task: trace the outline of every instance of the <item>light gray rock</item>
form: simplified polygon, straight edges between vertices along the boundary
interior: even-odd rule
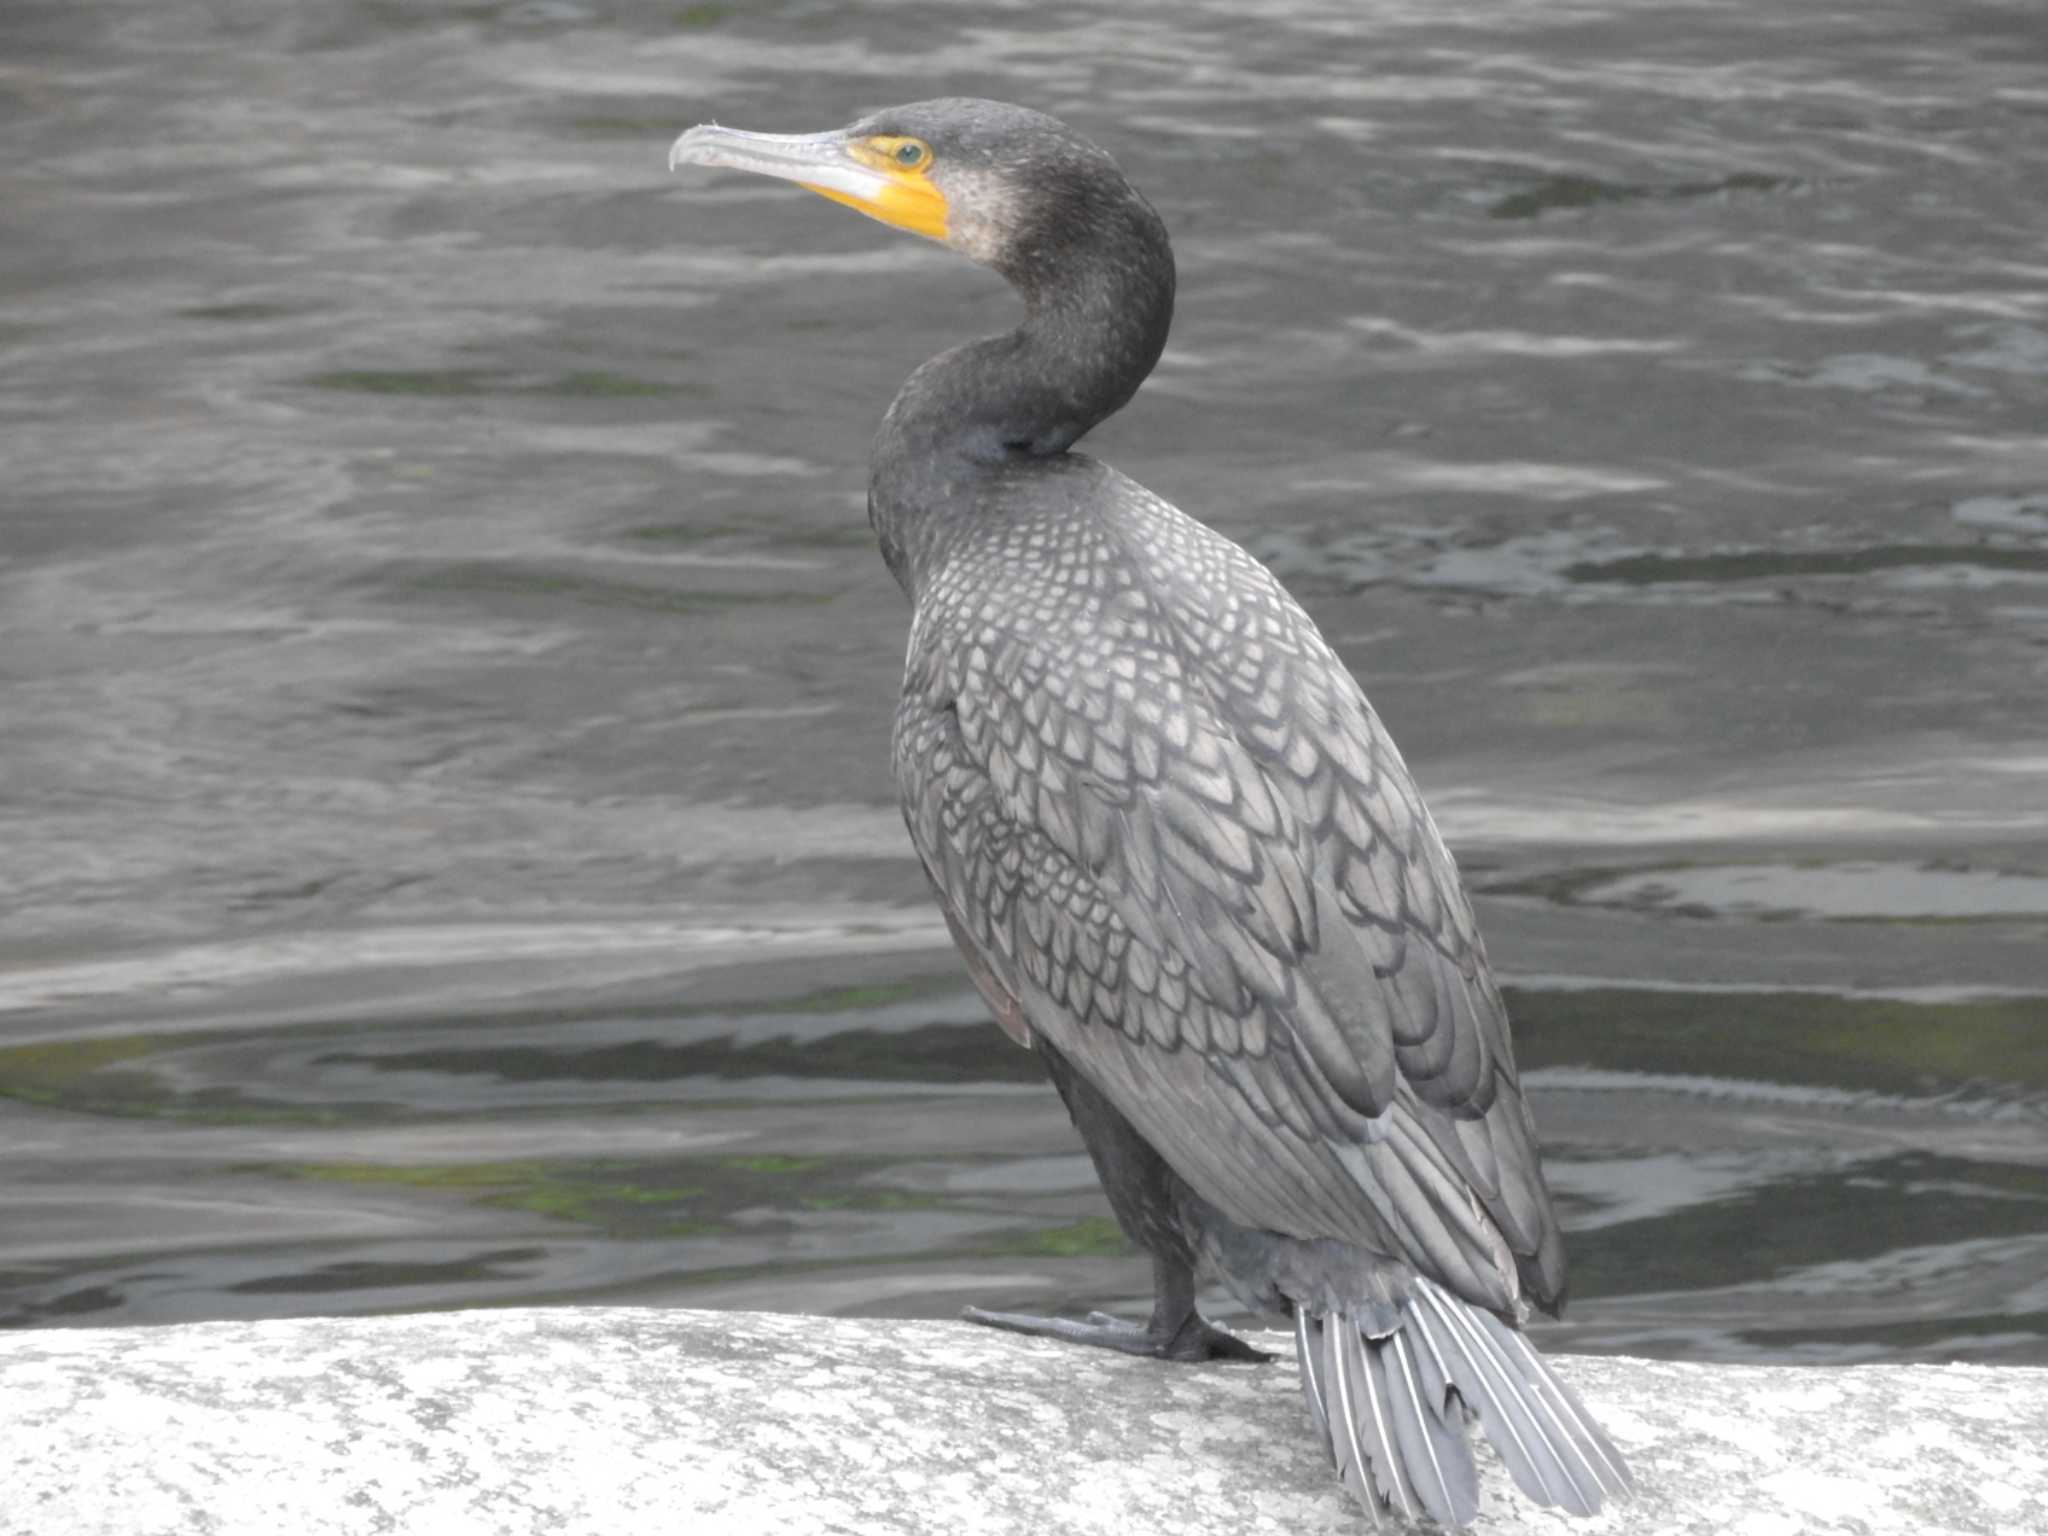
[[[1296,1536],[1367,1530],[1316,1449],[1291,1366],[1174,1366],[1026,1340],[963,1325],[633,1309],[562,1309],[0,1334],[0,1530],[12,1536],[198,1532],[282,1536],[378,1532],[809,1536],[813,1533],[1285,1533]],[[1747,1368],[1581,1358],[1560,1365],[1631,1458],[1643,1492],[1633,1503],[1583,1523],[1532,1508],[1488,1459],[1482,1531],[1674,1532],[1761,1536],[2048,1532],[2048,1370],[1967,1367]]]

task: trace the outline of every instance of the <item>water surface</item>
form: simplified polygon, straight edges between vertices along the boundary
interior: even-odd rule
[[[1759,6],[1280,5],[338,4],[307,11],[171,0],[145,7],[14,5],[0,30],[0,840],[0,1320],[34,1326],[597,1299],[935,1316],[961,1305],[1141,1306],[1146,1268],[1117,1235],[1059,1106],[960,980],[895,814],[886,747],[906,614],[863,526],[865,439],[894,385],[922,358],[1015,313],[987,274],[780,186],[662,170],[666,143],[695,120],[809,129],[916,95],[993,93],[1059,112],[1112,147],[1175,232],[1181,313],[1155,380],[1088,446],[1262,554],[1301,594],[1397,733],[1474,885],[1573,1236],[1572,1345],[1696,1358],[2048,1360],[2048,212],[2048,41],[2030,4]]]

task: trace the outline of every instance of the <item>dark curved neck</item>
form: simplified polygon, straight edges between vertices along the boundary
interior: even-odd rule
[[[871,457],[870,514],[887,560],[908,592],[948,520],[974,512],[977,483],[1028,462],[1061,455],[1086,432],[1127,403],[1157,362],[1171,323],[1175,272],[1164,228],[1149,206],[1132,194],[1111,218],[1076,239],[1000,268],[1027,303],[1025,320],[1015,331],[950,350],[920,366],[898,393],[877,433]]]

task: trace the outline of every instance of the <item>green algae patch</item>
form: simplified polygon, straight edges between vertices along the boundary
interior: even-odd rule
[[[314,1163],[274,1165],[255,1170],[294,1179],[375,1187],[380,1186],[449,1194],[483,1205],[596,1228],[612,1237],[674,1237],[718,1230],[721,1224],[697,1214],[710,1192],[704,1184],[673,1181],[656,1167],[637,1179],[619,1179],[620,1163],[610,1160],[598,1163],[494,1162],[405,1165],[349,1163]]]
[[[915,1000],[951,986],[953,982],[950,977],[937,987],[931,980],[922,979],[863,986],[830,988],[807,994],[785,1003],[779,1003],[764,1011],[811,1014],[847,1013],[873,1010]]]
[[[1516,1059],[1524,1069],[1546,1066],[1595,1066],[1605,1069],[1796,1084],[1909,1096],[1976,1088],[2028,1096],[2048,1093],[2048,999],[2029,996],[1934,1004],[1803,992],[1717,992],[1622,988],[1530,990],[1504,988],[1514,1026]]]
[[[329,1125],[364,1117],[337,1107],[283,1104],[248,1098],[232,1088],[212,1087],[189,1092],[173,1091],[148,1064],[148,1058],[215,1041],[216,1037],[188,1035],[164,1036],[131,1035],[33,1043],[0,1049],[0,1097],[81,1114],[222,1124],[274,1124]]]
[[[819,1158],[761,1154],[723,1157],[715,1160],[718,1167],[765,1175],[789,1175],[815,1172],[826,1165],[825,1160]]]
[[[877,1159],[841,1159],[761,1153],[686,1157],[656,1161],[624,1159],[524,1160],[421,1164],[322,1162],[245,1165],[236,1172],[287,1179],[407,1191],[565,1222],[614,1240],[660,1240],[714,1235],[746,1229],[799,1227],[809,1218],[828,1213],[877,1214],[948,1207],[949,1201],[933,1194],[881,1185],[874,1178],[887,1164]],[[1120,1246],[1101,1250],[1104,1234],[1086,1222],[1024,1239],[1018,1253],[1065,1255],[1124,1251]]]
[[[578,1047],[574,1028],[587,1016],[580,1008],[540,1008],[499,1016],[507,1023],[560,1023],[564,1044],[547,1047],[401,1047],[446,1026],[474,1027],[469,1018],[334,1017],[271,1031],[180,1031],[48,1040],[0,1046],[0,1099],[83,1115],[213,1126],[375,1126],[444,1118],[429,1104],[386,1101],[351,1076],[345,1097],[325,1097],[331,1065],[365,1066],[375,1071],[440,1070],[494,1075],[502,1080],[659,1080],[704,1075],[738,1080],[755,1072],[793,1070],[800,1075],[948,1081],[988,1077],[975,1061],[988,1055],[992,1032],[974,1022],[977,1009],[963,1005],[962,1022],[907,1031],[855,1028],[850,1042],[835,1034],[819,1049],[791,1037],[745,1046],[731,1036],[691,1042],[692,1020],[788,1015],[858,1021],[864,1012],[963,990],[952,976],[923,976],[876,985],[830,986],[783,998],[761,997],[711,1004],[646,1003],[623,1011],[650,1024],[646,1041]],[[731,1160],[699,1159],[688,1183],[749,1181],[769,1205],[798,1211],[797,1197],[825,1179],[848,1184],[851,1176],[818,1160],[775,1154]],[[497,1199],[539,1211],[580,1215],[590,1209],[589,1164],[577,1190],[565,1192],[499,1171],[473,1173],[472,1180],[498,1179]],[[358,1174],[356,1178],[419,1187],[457,1177],[441,1169]],[[618,1180],[602,1197],[614,1208],[658,1204],[665,1196],[628,1189]],[[1038,1063],[1028,1053],[996,1052],[998,1076],[1015,1069],[1035,1078]],[[268,1097],[264,1086],[279,1051],[291,1096]]]
[[[417,1164],[322,1162],[252,1165],[236,1171],[302,1181],[413,1191],[577,1225],[616,1240],[671,1239],[728,1232],[743,1211],[750,1226],[779,1219],[793,1225],[807,1214],[831,1211],[888,1211],[925,1208],[942,1203],[931,1196],[872,1185],[876,1162],[762,1153],[694,1157],[656,1161],[617,1159],[554,1161],[544,1159]]]
[[[0,1096],[61,1108],[81,1108],[81,1099],[145,1103],[160,1095],[154,1080],[147,1072],[110,1070],[148,1055],[162,1044],[150,1036],[130,1035],[35,1043],[0,1049]]]
[[[628,399],[633,398],[666,398],[690,394],[704,394],[708,392],[702,385],[677,384],[600,371],[581,371],[562,375],[545,384],[533,386],[531,392],[578,398]]]

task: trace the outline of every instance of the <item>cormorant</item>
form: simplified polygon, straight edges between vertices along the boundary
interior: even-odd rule
[[[1198,1315],[1194,1276],[1212,1271],[1252,1307],[1292,1314],[1305,1400],[1341,1477],[1367,1509],[1463,1526],[1479,1506],[1466,1422],[1476,1419],[1528,1496],[1582,1514],[1632,1487],[1619,1453],[1520,1331],[1532,1305],[1556,1313],[1566,1292],[1561,1239],[1511,1052],[1508,1019],[1457,871],[1391,739],[1349,672],[1273,574],[1237,545],[1071,445],[1130,399],[1162,353],[1176,275],[1164,223],[1104,151],[1052,117],[1000,102],[944,98],[887,109],[825,134],[772,136],[701,125],[676,140],[668,160],[782,177],[992,267],[1022,295],[1027,313],[1015,331],[948,350],[916,369],[887,410],[873,444],[868,508],[884,557],[914,608],[893,756],[909,832],[970,973],[1004,1031],[1039,1053],[1084,1139],[1121,1226],[1152,1257],[1157,1301],[1147,1324],[969,1311],[982,1324],[1175,1360],[1269,1358]]]

